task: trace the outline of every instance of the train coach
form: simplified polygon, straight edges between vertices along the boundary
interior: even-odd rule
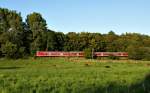
[[[53,51],[37,51],[36,54],[37,57],[84,57],[84,52],[67,52]],[[94,52],[93,55],[97,57],[106,57],[110,56],[123,57],[128,57],[128,53],[126,52]]]

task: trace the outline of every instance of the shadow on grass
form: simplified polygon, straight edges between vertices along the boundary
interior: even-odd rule
[[[109,83],[107,87],[103,87],[103,89],[101,86],[100,90],[101,88],[101,93],[150,93],[150,74],[148,74],[146,75],[144,80],[138,83],[132,84],[134,85],[126,86],[119,85],[114,82]],[[99,93],[97,91],[94,93]]]
[[[0,67],[0,70],[4,70],[11,69],[19,69],[24,67],[16,67],[10,66],[12,67]]]
[[[145,78],[142,82],[135,84],[130,87],[131,93],[150,93],[150,73],[148,74],[147,74]]]
[[[78,89],[74,92],[73,93],[150,93],[150,74],[148,74],[143,81],[142,81],[138,83],[136,83],[132,85],[127,86],[127,85],[116,84],[115,82],[110,82],[107,86],[93,85],[86,86],[86,84],[84,87],[84,83],[82,87],[75,88]],[[66,91],[62,93],[72,93],[72,91],[74,90],[66,90]],[[81,85],[83,84],[78,84]],[[43,93],[45,93],[44,91]]]

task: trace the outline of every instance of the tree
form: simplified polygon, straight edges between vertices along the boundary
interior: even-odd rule
[[[70,33],[66,34],[66,38],[64,50],[67,51],[78,51],[79,49],[79,44],[78,39],[79,37],[77,36],[79,35],[74,32],[68,32]]]
[[[8,27],[7,16],[9,12],[9,10],[4,8],[0,8],[0,34],[4,32],[8,31],[9,25]]]
[[[114,41],[119,37],[112,31],[111,31],[106,35],[105,35],[104,39],[106,43],[106,51],[111,52],[116,52],[117,50],[117,46],[115,42]]]
[[[30,55],[30,50],[31,46],[30,45],[32,41],[32,33],[29,29],[26,23],[23,23],[23,30],[24,28],[22,35],[21,34],[23,42],[23,46],[25,47],[25,53],[28,55]]]
[[[89,47],[93,49],[95,49],[93,50],[99,52],[100,51],[104,52],[105,50],[106,45],[105,44],[104,40],[101,34],[99,33],[91,33],[89,37],[90,37],[89,42]]]
[[[46,49],[49,51],[55,51],[57,47],[56,44],[57,44],[56,40],[56,36],[54,31],[49,30],[47,33],[47,42]]]
[[[54,42],[56,42],[56,46],[54,46],[58,48],[55,50],[59,51],[63,51],[64,49],[65,42],[66,40],[66,36],[61,32],[55,32],[55,35],[56,37]]]
[[[47,46],[46,47],[47,43],[46,45],[47,41],[47,37],[46,39],[47,35],[46,37],[47,32],[46,34],[47,30],[47,26],[46,28],[47,25],[45,20],[40,13],[35,13],[34,11],[34,13],[27,15],[27,17],[26,22],[29,29],[32,33],[32,40],[31,47],[31,51],[46,50]]]
[[[79,34],[79,38],[78,43],[77,47],[78,46],[80,51],[84,51],[84,49],[89,48],[89,40],[93,39],[91,38],[93,37],[89,35],[91,34],[87,32],[82,32],[80,33]]]
[[[22,39],[23,31],[23,24],[21,14],[16,12],[17,11],[11,11],[9,10],[4,8],[0,8],[0,31],[1,29],[0,34],[0,43],[1,53],[5,53],[6,56],[9,55],[13,52],[12,50],[11,52],[11,47],[13,47],[17,49],[16,51],[15,49],[13,50],[18,52],[15,52],[13,56],[9,56],[10,57],[16,56],[16,58],[20,56],[21,57],[20,55],[23,55],[19,53],[21,53],[20,50],[24,50],[23,43],[23,37]],[[9,53],[9,51],[6,51],[4,47],[4,46],[8,48],[10,50],[10,54]]]

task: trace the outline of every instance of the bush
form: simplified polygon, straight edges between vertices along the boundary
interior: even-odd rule
[[[2,45],[1,49],[2,53],[6,56],[5,57],[9,58],[13,58],[17,51],[17,46],[16,45],[12,43],[7,41],[6,43]]]
[[[90,59],[95,58],[95,56],[91,48],[86,48],[84,51],[84,56],[86,59]]]
[[[129,59],[140,60],[150,60],[150,48],[148,47],[129,47],[128,49]]]
[[[25,48],[23,47],[17,48],[17,45],[7,41],[5,44],[3,44],[1,48],[2,54],[4,54],[5,57],[10,58],[14,58],[14,59],[23,57],[25,52],[24,53]]]
[[[0,58],[2,58],[4,56],[2,55],[2,51],[0,50]],[[1,49],[1,48],[0,48]]]
[[[143,52],[142,59],[145,60],[150,60],[150,48],[148,47],[142,47],[141,49]]]
[[[107,58],[114,60],[119,60],[119,57],[113,55],[109,55],[109,57]]]

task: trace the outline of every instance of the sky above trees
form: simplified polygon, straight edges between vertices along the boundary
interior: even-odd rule
[[[12,10],[16,10],[17,12],[21,12],[21,16],[22,14],[24,21],[25,19],[27,14],[29,14],[33,12],[37,12],[41,13],[44,18],[46,19],[48,26],[48,28],[56,31],[60,31],[65,33],[70,32],[79,32],[83,31],[90,32],[95,32],[106,33],[112,30],[118,34],[124,33],[127,32],[134,32],[139,33],[146,34],[150,35],[150,5],[149,7],[150,1],[148,0],[43,0],[1,0],[0,3],[0,7],[5,8],[11,9]]]

